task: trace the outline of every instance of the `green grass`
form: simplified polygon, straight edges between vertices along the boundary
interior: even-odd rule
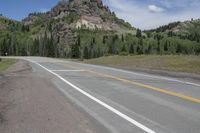
[[[2,59],[0,62],[0,72],[1,72],[7,69],[16,62],[14,59]]]
[[[113,56],[103,57],[95,59],[88,60],[84,60],[85,63],[96,64],[101,65],[114,67],[126,69],[130,69],[129,70],[134,69],[161,70],[170,71],[183,72],[200,74],[200,56],[196,56],[176,55],[165,55],[161,56],[157,55],[143,55],[139,56]]]

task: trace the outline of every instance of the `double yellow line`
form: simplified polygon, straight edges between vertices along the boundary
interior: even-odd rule
[[[115,76],[111,75],[105,74],[91,70],[83,69],[86,71],[100,76],[112,79],[126,83],[133,84],[131,85],[136,85],[144,88],[156,91],[162,93],[177,97],[182,99],[197,103],[200,103],[200,99],[194,98],[190,96],[185,95],[180,93],[175,92],[164,89],[159,88],[148,85],[145,85],[145,84],[130,80],[129,80]],[[68,65],[65,64],[66,67],[74,68],[79,69],[81,68],[79,68],[74,66]]]

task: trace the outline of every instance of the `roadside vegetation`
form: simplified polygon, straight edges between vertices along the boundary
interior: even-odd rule
[[[15,60],[13,59],[1,59],[0,57],[0,72],[1,72],[5,70],[15,63]]]
[[[84,63],[87,63],[101,65],[113,67],[126,69],[131,70],[155,70],[183,72],[191,73],[200,74],[200,56],[188,55],[162,55],[164,56],[156,55],[147,55],[127,56],[119,56],[115,55],[117,56],[111,56],[98,58],[96,59],[84,60]]]
[[[76,30],[77,34],[77,42],[73,45],[67,45],[63,44],[59,46],[54,39],[51,32],[46,27],[44,33],[40,36],[32,39],[28,32],[29,28],[26,28],[20,25],[23,32],[17,32],[19,31],[12,32],[8,32],[4,31],[0,36],[0,54],[4,55],[29,56],[27,55],[36,56],[56,57],[69,58],[78,58],[89,59],[96,58],[109,55],[155,55],[153,54],[162,55],[178,55],[182,54],[187,55],[200,55],[200,43],[194,36],[194,40],[185,38],[185,39],[175,35],[169,35],[161,33],[142,34],[141,30],[138,29],[136,35],[132,34],[117,34],[113,32],[98,30],[99,29],[94,30],[84,29],[84,28]],[[65,46],[65,48],[61,50],[60,46]]]

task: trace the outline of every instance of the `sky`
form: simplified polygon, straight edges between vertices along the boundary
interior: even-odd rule
[[[167,24],[171,22],[178,21],[191,20],[189,19],[194,18],[195,19],[200,18],[200,0],[103,0],[104,4],[105,5],[109,6],[111,10],[115,12],[117,16],[132,24],[134,27],[142,29],[150,29],[155,28],[159,26]],[[51,9],[60,0],[0,0],[0,11],[3,15],[13,19],[20,20],[26,17],[29,13],[36,12],[45,12]]]

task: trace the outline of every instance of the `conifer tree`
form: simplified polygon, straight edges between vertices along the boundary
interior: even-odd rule
[[[134,54],[134,48],[133,44],[131,44],[129,49],[129,53],[132,54]]]
[[[83,52],[83,58],[85,59],[89,59],[89,53],[88,48],[89,47],[85,46]]]

